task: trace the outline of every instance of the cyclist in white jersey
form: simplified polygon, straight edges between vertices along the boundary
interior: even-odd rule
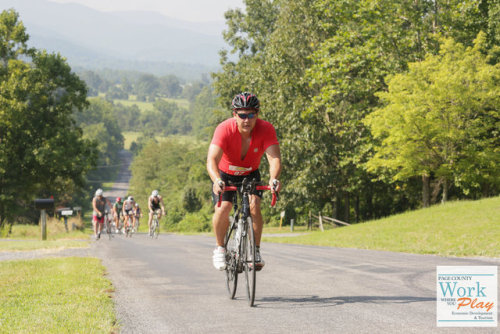
[[[132,228],[135,228],[135,214],[134,216],[135,202],[133,196],[129,196],[124,202],[123,204],[122,211],[124,218],[125,224],[126,224],[130,223],[129,222],[128,216],[132,218]]]

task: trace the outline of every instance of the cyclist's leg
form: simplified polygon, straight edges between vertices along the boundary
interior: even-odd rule
[[[232,209],[232,202],[226,201],[222,201],[220,208],[215,204],[215,210],[212,221],[215,234],[216,238],[216,242],[217,246],[224,247],[224,241],[226,232],[229,225],[229,215]]]
[[[148,226],[148,230],[150,231],[151,229],[151,225],[154,212],[153,210],[149,210]]]
[[[97,236],[97,218],[94,214],[92,220],[94,235],[96,238]]]
[[[260,244],[263,228],[263,219],[260,206],[261,204],[261,199],[259,196],[255,195],[251,195],[250,198],[250,212],[252,217],[253,223],[254,233],[256,246],[260,246]]]
[[[98,239],[100,235],[102,227],[102,225],[104,222],[104,217],[98,218],[96,215],[94,219],[95,235],[96,239]]]

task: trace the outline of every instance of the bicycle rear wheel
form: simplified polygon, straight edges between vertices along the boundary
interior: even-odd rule
[[[226,251],[226,265],[225,274],[226,284],[228,291],[230,299],[234,299],[235,294],[237,289],[238,277],[237,245],[235,232],[234,225],[232,223],[226,234],[224,243]]]
[[[248,216],[246,227],[246,236],[242,240],[243,245],[242,246],[243,251],[242,256],[244,268],[246,283],[246,289],[248,301],[250,306],[254,306],[256,286],[255,254],[256,250],[252,219]]]

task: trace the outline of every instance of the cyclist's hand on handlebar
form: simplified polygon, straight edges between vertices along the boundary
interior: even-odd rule
[[[281,189],[281,184],[278,179],[274,179],[270,180],[269,184],[272,193],[279,193]]]
[[[219,194],[223,192],[224,192],[225,184],[221,179],[217,179],[214,183],[213,186],[213,190],[214,194]]]

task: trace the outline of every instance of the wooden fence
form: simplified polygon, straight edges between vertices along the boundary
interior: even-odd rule
[[[324,231],[324,224],[331,224],[335,227],[340,226],[349,226],[350,224],[337,219],[325,216],[321,214],[321,212],[317,215],[312,214],[311,210],[309,213],[308,230],[312,230],[314,226],[319,226],[320,231]],[[313,221],[313,218],[317,219],[317,221]]]

